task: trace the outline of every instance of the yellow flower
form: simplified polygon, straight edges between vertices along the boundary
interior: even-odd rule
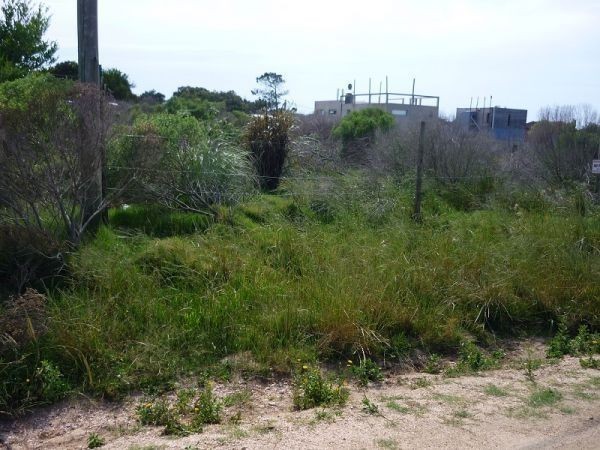
[[[348,360],[348,364],[350,365],[354,363],[353,362],[352,360]]]
[[[303,370],[307,370],[308,368],[308,366],[307,365],[303,365],[302,369],[303,367]]]

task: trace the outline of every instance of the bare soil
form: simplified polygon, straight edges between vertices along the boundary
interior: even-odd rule
[[[164,436],[160,427],[141,427],[136,421],[135,410],[141,398],[133,396],[119,405],[79,398],[35,412],[29,416],[14,421],[0,423],[0,449],[86,449],[89,433],[96,433],[106,440],[105,449],[186,449],[200,448],[244,449],[281,448],[291,449],[434,448],[451,448],[600,449],[600,371],[582,368],[578,359],[568,357],[553,364],[547,363],[534,371],[533,382],[523,368],[524,358],[543,358],[543,347],[531,342],[510,358],[502,369],[454,378],[420,373],[388,374],[384,382],[363,388],[351,384],[351,397],[345,407],[294,411],[292,405],[292,388],[289,382],[274,382],[267,385],[254,381],[239,380],[214,387],[218,395],[241,391],[252,394],[246,403],[225,409],[223,424],[206,426],[202,433],[179,438]],[[531,404],[531,394],[545,389],[552,389],[560,399],[554,403]],[[363,401],[366,397],[379,411],[365,412]]]

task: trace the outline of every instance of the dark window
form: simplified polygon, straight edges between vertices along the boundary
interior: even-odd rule
[[[328,111],[330,115],[334,115],[337,114],[337,110],[333,109],[331,109]]]
[[[508,114],[507,122],[507,126],[510,127],[511,125],[511,114]]]

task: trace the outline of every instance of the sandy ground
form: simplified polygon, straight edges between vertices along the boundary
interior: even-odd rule
[[[17,421],[0,423],[0,449],[73,449],[86,448],[89,433],[97,433],[106,440],[105,449],[200,449],[211,448],[234,449],[285,449],[446,448],[600,449],[600,370],[582,369],[577,358],[566,358],[558,363],[545,365],[535,371],[535,384],[528,379],[517,358],[513,358],[503,369],[454,378],[418,373],[388,375],[384,382],[365,389],[351,385],[351,396],[346,406],[336,409],[293,410],[291,388],[288,382],[267,384],[237,381],[215,387],[218,395],[241,391],[251,394],[248,403],[225,409],[223,424],[207,426],[202,433],[180,438],[161,435],[162,428],[142,427],[136,423],[135,408],[141,399],[133,397],[121,404],[110,404],[82,398],[36,412]],[[562,399],[555,404],[535,407],[529,403],[531,392],[549,387],[560,393]],[[365,412],[363,402],[365,397],[378,407],[378,414]],[[234,424],[231,417],[242,418]]]

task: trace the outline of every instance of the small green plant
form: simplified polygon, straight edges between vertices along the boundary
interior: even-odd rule
[[[249,390],[245,389],[240,391],[229,394],[224,397],[222,401],[224,407],[242,406],[250,402],[253,393]]]
[[[432,386],[432,381],[426,378],[422,377],[413,380],[413,381],[410,385],[411,389],[427,388],[428,387]]]
[[[313,423],[321,422],[324,421],[330,423],[334,422],[336,417],[341,415],[341,411],[337,410],[329,411],[325,409],[320,410],[315,412],[315,417]]]
[[[317,406],[334,405],[343,405],[347,400],[349,393],[347,389],[343,387],[341,382],[334,383],[325,379],[319,369],[305,366],[300,371],[295,377],[294,384],[293,403],[296,408],[302,410],[309,409]]]
[[[559,320],[558,328],[557,332],[554,337],[550,340],[549,345],[547,352],[547,356],[553,358],[560,358],[569,353],[569,341],[568,330],[566,322],[566,319],[563,315]]]
[[[485,387],[484,392],[488,395],[494,396],[497,397],[504,397],[508,395],[507,391],[493,384],[490,384]]]
[[[144,401],[137,407],[136,411],[138,419],[141,425],[154,426],[164,426],[163,434],[170,435],[184,436],[193,431],[181,423],[176,414],[176,408],[171,408],[165,399],[160,399],[156,401]]]
[[[528,400],[528,405],[533,408],[539,408],[547,406],[551,406],[559,402],[562,398],[562,394],[556,390],[549,388],[539,389],[533,392],[530,396]]]
[[[600,369],[600,360],[593,358],[591,355],[587,358],[581,358],[580,360],[580,364],[582,368],[591,369]]]
[[[407,407],[400,404],[396,401],[395,400],[391,400],[386,403],[386,407],[397,412],[404,414],[406,414],[410,412],[410,408]]]
[[[40,398],[47,402],[52,403],[61,399],[66,396],[70,388],[68,384],[65,380],[62,374],[56,365],[49,361],[43,360],[36,371],[35,376],[36,381],[39,383],[41,389]]]
[[[105,440],[100,436],[96,433],[92,433],[88,436],[87,445],[88,449],[93,449],[101,447],[105,445]]]
[[[423,370],[427,373],[432,374],[437,374],[441,372],[442,370],[442,360],[440,356],[439,355],[435,353],[430,355],[425,366]]]
[[[136,413],[139,421],[141,425],[159,426],[167,424],[170,414],[168,403],[162,399],[157,401],[147,401],[137,406]]]
[[[568,354],[573,356],[590,355],[600,352],[600,334],[596,333],[591,333],[586,325],[581,325],[576,336],[572,340],[569,336],[566,317],[562,316],[559,320],[559,324],[557,332],[554,337],[550,340],[547,352],[547,356],[553,358],[560,358]]]
[[[383,380],[383,375],[380,368],[376,363],[369,359],[365,358],[360,360],[359,365],[351,367],[351,371],[353,375],[357,380],[360,385],[365,386],[370,382],[378,382]]]
[[[525,376],[530,382],[535,383],[535,371],[541,367],[542,363],[541,359],[534,358],[530,349],[527,354],[527,357],[524,362],[523,366],[525,370]]]
[[[201,391],[194,405],[193,414],[192,425],[198,427],[204,424],[217,424],[221,422],[221,418],[222,402],[214,395],[211,384],[207,383],[203,391]]]
[[[178,391],[176,395],[176,399],[175,408],[179,414],[186,414],[190,407],[191,402],[195,396],[195,391],[192,389],[183,389]]]
[[[363,411],[371,415],[379,415],[379,406],[374,403],[366,397],[364,397],[362,401],[363,407]]]
[[[454,417],[461,419],[465,419],[471,417],[471,415],[468,411],[464,409],[462,409],[455,411],[453,414]]]
[[[489,357],[484,354],[483,351],[472,342],[466,342],[462,344],[459,354],[460,358],[459,364],[464,368],[471,371],[476,371],[487,370],[497,366],[498,360],[493,356]]]

